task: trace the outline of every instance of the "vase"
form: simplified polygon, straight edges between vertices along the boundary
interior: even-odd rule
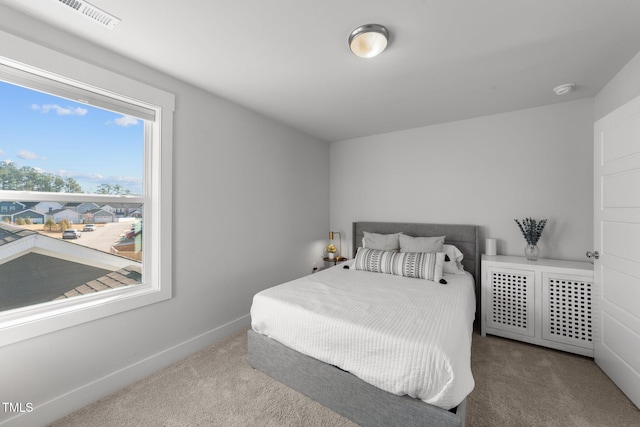
[[[528,260],[533,261],[537,261],[538,255],[538,248],[536,245],[532,244],[527,244],[525,247],[524,252],[527,259]]]
[[[329,252],[328,254],[328,258],[330,259],[334,259],[335,255],[335,253]]]

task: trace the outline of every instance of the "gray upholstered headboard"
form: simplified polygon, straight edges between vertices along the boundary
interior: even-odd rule
[[[413,237],[422,237],[445,236],[445,243],[455,245],[462,252],[464,257],[462,263],[466,271],[470,272],[475,277],[476,296],[477,303],[476,318],[479,314],[480,291],[481,287],[480,262],[481,257],[479,243],[479,227],[475,225],[443,224],[413,223],[379,222],[353,222],[353,257],[361,245],[364,231],[382,234],[388,234],[400,232]]]
[[[463,253],[464,257],[462,262],[466,271],[472,273],[477,283],[480,279],[480,254],[478,230],[478,226],[474,225],[442,224],[412,223],[378,222],[353,222],[353,256],[354,256],[364,237],[364,231],[382,234],[388,234],[401,232],[409,236],[416,237],[446,236],[445,243],[455,245]]]

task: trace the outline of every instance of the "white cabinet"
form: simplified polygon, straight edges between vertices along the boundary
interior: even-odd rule
[[[523,257],[482,255],[482,302],[481,335],[490,334],[593,357],[593,267],[591,263],[541,259],[537,261],[529,261]]]

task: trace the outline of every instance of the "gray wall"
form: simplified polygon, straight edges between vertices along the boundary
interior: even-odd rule
[[[624,104],[634,98],[640,95],[640,53],[638,53],[616,75],[595,97],[595,119],[596,121]]]
[[[591,248],[593,240],[593,152],[593,98],[553,105],[332,143],[331,148],[331,228],[349,233],[352,221],[365,220],[476,224],[481,226],[481,238],[492,237],[498,239],[498,254],[523,255],[525,241],[513,220],[530,216],[549,220],[539,244],[542,257],[585,261],[584,252]]]
[[[0,346],[0,397],[3,402],[32,402],[36,409],[20,419],[5,423],[12,415],[0,410],[0,425],[42,425],[116,390],[249,324],[248,315],[253,295],[261,289],[307,274],[320,258],[321,245],[329,229],[329,145],[199,89],[64,34],[0,5],[0,29],[176,94],[174,130],[173,296],[171,300],[7,346]]]

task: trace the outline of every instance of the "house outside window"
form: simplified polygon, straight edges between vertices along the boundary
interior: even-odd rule
[[[0,128],[0,212],[10,212],[0,223],[0,346],[171,298],[170,228],[172,120],[174,97],[170,94],[86,63],[80,63],[77,76],[63,76],[55,71],[67,62],[78,62],[59,53],[23,42],[33,49],[48,51],[44,56],[57,58],[46,71],[0,55],[0,123],[6,117]],[[124,215],[115,215],[111,206],[120,206]],[[83,81],[78,76],[90,76],[91,81]],[[126,212],[137,213],[127,217]]]

